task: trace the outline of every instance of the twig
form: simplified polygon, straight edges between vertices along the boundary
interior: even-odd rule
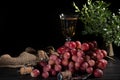
[[[85,80],[92,74],[87,74],[87,75],[74,77],[70,80]]]
[[[106,57],[113,61],[117,61],[115,59],[109,56]]]

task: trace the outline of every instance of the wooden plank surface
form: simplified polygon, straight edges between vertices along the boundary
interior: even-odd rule
[[[58,80],[54,77],[51,77],[47,79],[43,79],[39,77],[37,78],[33,78],[29,75],[23,75],[23,76],[19,74],[19,68],[0,68],[0,80]],[[108,64],[106,69],[104,70],[104,74],[102,78],[93,78],[91,77],[86,80],[120,80],[120,59],[115,57],[115,60],[117,61],[114,62],[110,60],[108,60]]]

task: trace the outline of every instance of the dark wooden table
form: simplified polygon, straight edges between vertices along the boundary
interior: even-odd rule
[[[0,80],[58,80],[54,77],[55,78],[52,77],[51,79],[51,77],[47,79],[43,79],[39,77],[37,78],[33,78],[29,75],[20,75],[19,73],[19,69],[14,68],[16,69],[12,68],[0,68]],[[120,58],[116,57],[115,56],[116,61],[114,62],[110,60],[108,60],[108,65],[106,69],[104,70],[104,74],[102,78],[93,78],[91,77],[86,80],[120,80]]]

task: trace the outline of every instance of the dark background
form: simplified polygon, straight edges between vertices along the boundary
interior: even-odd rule
[[[6,8],[0,8],[0,55],[7,53],[7,54],[11,54],[12,56],[20,54],[26,47],[32,47],[37,50],[46,48],[48,46],[53,46],[56,48],[60,46],[64,43],[65,40],[62,35],[60,31],[60,25],[59,18],[59,14],[62,13],[74,12],[74,9],[72,5],[72,1],[76,2],[76,3],[81,9],[82,5],[88,0],[57,0],[53,1],[49,0],[46,0],[42,1],[38,1],[20,2],[18,1],[14,3],[11,2]],[[73,40],[78,40],[82,41],[85,39],[80,33],[82,25],[79,22],[77,25],[77,29],[76,34],[73,38]],[[116,12],[120,7],[119,2],[115,0],[103,0],[111,3],[110,8],[113,12]],[[115,48],[116,52],[119,51],[119,47],[114,46],[116,47]]]

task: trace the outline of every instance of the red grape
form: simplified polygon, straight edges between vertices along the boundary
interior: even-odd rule
[[[56,69],[51,69],[50,72],[52,76],[54,76],[58,73],[54,70]]]
[[[38,77],[39,74],[40,76],[40,71],[37,69],[35,69],[30,73],[32,77]]]
[[[103,71],[100,69],[95,69],[93,73],[95,77],[97,77],[98,78],[103,76]]]
[[[88,60],[89,67],[90,65],[91,67],[95,65],[95,61],[92,59]]]
[[[54,65],[54,67],[55,71],[59,71],[58,72],[62,70],[62,66],[58,64]]]
[[[70,57],[70,53],[69,52],[65,52],[63,55],[64,60],[65,59],[69,59]]]
[[[43,72],[42,75],[42,77],[46,79],[47,78],[49,77],[49,72],[45,71],[47,72]]]
[[[102,49],[101,51],[103,54],[105,58],[107,55],[107,51]]]
[[[62,59],[62,65],[64,66],[68,66],[69,61],[66,59]]]
[[[85,51],[89,50],[89,44],[85,42],[81,44],[81,50]]]
[[[81,47],[81,42],[79,41],[75,41],[76,43],[76,48],[80,49]]]
[[[90,74],[91,73],[93,72],[93,67],[88,67],[87,69],[86,67],[86,72]]]

